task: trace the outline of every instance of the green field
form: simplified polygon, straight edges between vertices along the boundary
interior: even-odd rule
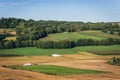
[[[87,52],[88,51],[89,52],[94,50],[98,51],[96,50],[100,51],[104,50],[102,51],[107,50],[115,50],[113,51],[118,50],[120,50],[120,45],[112,45],[110,46],[85,46],[77,47],[69,49],[41,49],[34,47],[19,48],[11,49],[2,49],[0,50],[0,54],[7,54],[5,55],[9,54],[13,54],[16,55],[14,54],[21,55],[29,56],[34,55],[47,55],[56,54],[54,53],[59,54],[75,54],[81,52]]]
[[[120,55],[120,50],[90,50],[92,51],[88,51],[88,52],[99,55]]]
[[[17,69],[28,70],[32,71],[39,72],[47,74],[56,75],[66,75],[79,74],[87,74],[85,73],[89,74],[98,73],[104,73],[105,71],[89,70],[85,69],[81,69],[66,67],[51,65],[33,65],[31,66],[12,66],[9,68]]]
[[[89,30],[87,31],[83,31],[79,32],[79,33],[87,35],[99,37],[110,38],[120,39],[120,36],[114,34],[104,33],[101,31],[97,30],[93,31],[94,30]]]
[[[79,39],[93,39],[98,40],[105,39],[107,38],[101,37],[97,36],[99,37],[93,35],[83,34],[76,32],[71,32],[69,33],[59,33],[53,34],[49,34],[48,37],[46,37],[39,40],[42,40],[47,41],[47,40],[51,41],[50,40],[54,41],[58,41],[67,39],[71,40],[76,41]]]

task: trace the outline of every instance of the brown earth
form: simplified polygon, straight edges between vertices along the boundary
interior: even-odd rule
[[[0,67],[0,80],[70,80],[72,79],[68,79],[61,76],[57,76],[44,74],[35,72],[27,71],[19,70],[15,70],[6,68]]]
[[[5,33],[9,34],[16,35],[16,34],[15,30],[3,28],[0,28],[0,34],[7,34]]]
[[[16,35],[16,32],[14,31],[9,33],[12,35]]]
[[[73,61],[61,62],[57,62],[43,63],[45,64],[56,65],[70,67],[84,69],[98,70],[105,71],[112,72],[112,73],[120,75],[120,67],[118,66],[111,65],[104,63],[107,61],[105,60],[75,60]]]
[[[6,57],[8,58],[2,57],[0,59],[0,66],[7,65],[23,65],[25,63],[29,63],[27,62],[34,64],[46,64],[55,65],[71,67],[83,69],[100,70],[106,71],[110,71],[108,73],[90,74],[83,74],[75,75],[59,76],[51,75],[35,72],[30,71],[18,70],[9,69],[5,67],[0,67],[0,80],[120,80],[120,68],[119,66],[115,66],[107,64],[106,65],[106,60],[105,60],[104,61],[102,56],[98,56],[86,53],[87,54],[83,53],[81,54],[83,55],[78,54],[68,55],[64,55],[61,57],[57,57],[57,58],[50,56],[36,56],[26,57],[28,56],[22,57]],[[106,56],[106,58],[108,58],[111,56]],[[87,56],[88,54],[90,57],[90,58]],[[103,58],[105,59],[105,57]],[[85,57],[86,56],[88,57]]]

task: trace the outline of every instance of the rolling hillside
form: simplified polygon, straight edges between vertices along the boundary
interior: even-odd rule
[[[66,32],[62,33],[50,34],[46,37],[45,38],[41,38],[40,40],[47,41],[52,41],[50,40],[55,41],[59,41],[67,39],[70,40],[77,41],[79,39],[91,39],[98,40],[107,39],[105,38],[101,36],[102,37],[94,35],[84,34],[84,33],[82,30],[81,33],[77,32],[69,32],[71,33]]]

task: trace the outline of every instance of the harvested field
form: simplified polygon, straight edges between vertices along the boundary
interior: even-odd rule
[[[6,28],[0,28],[0,34],[6,34],[4,33],[13,34],[13,32],[15,36],[16,34],[16,33],[14,29]]]
[[[106,58],[108,59],[114,56],[104,56],[104,59],[103,56],[100,56],[88,53],[83,52],[80,54],[74,54],[62,55],[62,57],[43,56],[32,56],[16,57],[1,57],[0,60],[0,66],[7,65],[23,65],[25,63],[29,63],[27,62],[34,64],[42,64],[53,65],[69,67],[77,68],[82,69],[99,70],[105,71],[109,71],[111,73],[94,74],[83,74],[73,75],[59,76],[49,75],[41,73],[35,72],[30,71],[18,70],[9,69],[5,67],[0,67],[0,79],[5,80],[11,80],[9,79],[16,80],[119,80],[120,78],[120,68],[119,66],[115,66],[107,64],[106,63]],[[14,74],[15,73],[17,74]]]
[[[1,70],[0,75],[0,79],[5,80],[119,80],[120,78],[120,76],[112,73],[102,74],[95,74],[97,75],[91,74],[86,74],[74,75],[70,76],[72,75],[68,76],[70,75],[66,76],[57,76],[44,74],[35,72],[27,71],[20,70],[16,70],[5,68],[0,67],[0,72]]]
[[[29,71],[17,70],[16,70],[5,68],[0,67],[0,79],[5,80],[48,80],[46,79],[51,80],[67,80],[69,79],[59,76],[55,76],[51,75],[53,76],[50,75],[39,73]]]
[[[104,63],[107,61],[103,60],[76,60],[72,61],[67,61],[67,65],[66,62],[57,62],[45,63],[47,64],[51,65],[49,64],[53,65],[57,65],[62,66],[71,67],[83,69],[87,69],[98,70],[109,71],[115,73],[120,74],[120,67],[119,66],[115,66]]]
[[[100,56],[93,54],[85,52],[82,52],[78,54],[70,54],[62,55],[62,57],[58,57],[46,56],[27,56],[13,57],[0,57],[0,66],[5,65],[21,65],[25,63],[29,63],[27,62],[34,64],[51,63],[49,62],[64,62],[78,60],[102,60],[100,59],[104,60],[112,58],[112,57],[116,55],[104,56]],[[120,57],[118,54],[117,57]]]
[[[65,60],[65,62],[51,62],[46,64],[62,65],[67,66],[71,67],[69,66],[80,68],[93,69],[97,69],[98,71],[98,69],[102,70],[100,69],[110,71],[113,73],[97,74],[83,74],[75,75],[59,76],[49,75],[35,72],[27,71],[20,70],[16,70],[5,68],[0,67],[0,78],[3,80],[9,79],[12,78],[13,80],[17,79],[16,80],[20,79],[25,80],[57,80],[55,79],[60,80],[119,80],[120,78],[120,74],[116,73],[116,70],[118,73],[120,70],[120,68],[117,66],[118,67],[110,65],[105,66],[106,64],[102,63],[105,61],[99,60],[95,61],[91,60],[80,60],[76,61],[67,61],[67,65]],[[17,74],[14,74],[15,72]],[[109,69],[107,69],[108,68],[109,66]],[[115,71],[113,71],[114,69]],[[11,74],[12,72],[13,74]],[[81,65],[83,66],[80,66]]]

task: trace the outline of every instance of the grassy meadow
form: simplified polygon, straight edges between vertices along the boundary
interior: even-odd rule
[[[33,47],[18,48],[12,49],[1,49],[0,52],[0,56],[30,56],[34,55],[32,56],[41,55],[47,55],[56,54],[54,53],[59,54],[75,54],[81,52],[88,52],[99,55],[120,55],[120,45],[112,45],[110,46],[84,46],[76,47],[68,49],[44,49]],[[45,40],[43,41],[49,40],[58,41],[66,39],[77,41],[79,39],[92,39],[99,40],[103,39],[112,38],[120,39],[120,36],[116,35],[112,35],[107,33],[104,33],[98,30],[97,31],[89,30],[88,31],[74,32],[66,33],[68,32],[61,33],[51,34],[47,35],[49,36],[41,39],[39,40]],[[16,40],[16,37],[6,37],[5,40]],[[4,30],[2,29],[0,29],[0,30]],[[9,29],[8,30],[9,32]]]
[[[120,36],[114,34],[104,33],[98,30],[93,31],[95,30],[89,30],[87,31],[73,32],[67,32],[69,33],[65,32],[63,33],[49,34],[48,37],[42,38],[39,40],[48,41],[52,41],[50,40],[55,41],[59,41],[67,39],[71,40],[76,41],[79,39],[89,39],[100,40],[109,38],[120,39]]]
[[[86,31],[82,31],[78,33],[83,34],[93,36],[106,38],[111,38],[120,39],[120,36],[114,34],[104,33],[102,31],[96,30],[90,30]]]
[[[62,33],[50,34],[49,33],[48,37],[46,37],[39,40],[42,40],[47,41],[47,40],[51,41],[49,40],[55,41],[59,41],[67,39],[71,40],[76,41],[79,39],[92,39],[99,40],[106,39],[106,38],[92,35],[84,34],[82,34],[78,32],[73,32],[65,33],[66,32]]]
[[[88,52],[99,55],[120,55],[120,50],[90,50],[92,51],[88,51]]]
[[[104,71],[90,70],[85,69],[81,69],[66,67],[61,66],[49,65],[34,65],[30,66],[12,66],[9,68],[18,69],[27,70],[34,71],[47,74],[56,75],[66,75],[79,74],[83,74],[88,73],[86,74],[100,73],[104,73]]]
[[[59,54],[75,54],[81,52],[91,52],[96,54],[100,54],[98,53],[103,52],[102,54],[103,55],[107,53],[104,53],[104,51],[108,51],[107,54],[112,54],[111,53],[112,49],[114,52],[113,54],[120,54],[119,52],[120,50],[120,45],[112,45],[110,46],[83,46],[67,49],[43,49],[39,48],[41,49],[34,47],[30,47],[22,48],[8,49],[1,49],[0,51],[0,55],[7,54],[5,55],[12,54],[16,55],[14,54],[19,55],[30,56],[35,55],[33,56],[40,55],[47,55],[56,54],[54,53]],[[97,52],[92,52],[95,51]]]

